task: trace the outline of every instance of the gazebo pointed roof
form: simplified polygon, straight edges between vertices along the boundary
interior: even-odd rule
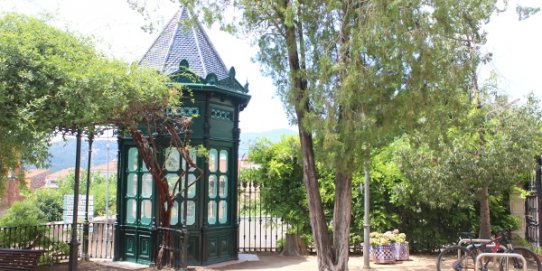
[[[226,79],[229,73],[220,57],[209,38],[202,27],[198,22],[191,24],[187,24],[182,22],[190,19],[190,15],[187,8],[181,7],[175,14],[149,49],[141,59],[140,64],[146,66],[156,69],[162,73],[168,75],[177,72],[181,61],[186,60],[190,66],[190,71],[202,78],[206,78],[208,74],[212,73],[216,75],[218,80]]]
[[[248,83],[244,87],[235,79],[235,70],[233,67],[228,70],[222,60],[203,28],[198,22],[190,23],[184,23],[192,17],[187,8],[181,7],[175,14],[142,58],[139,64],[145,66],[153,68],[166,75],[170,76],[173,82],[181,83],[187,85],[201,87],[205,86],[213,88],[217,91],[231,94],[235,96],[240,97],[248,102],[251,96],[247,95],[248,89]]]

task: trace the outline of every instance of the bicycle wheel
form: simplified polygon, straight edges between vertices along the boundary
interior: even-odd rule
[[[513,249],[506,252],[507,253],[514,253],[522,255],[525,259],[527,264],[527,270],[532,271],[542,271],[541,264],[539,256],[529,249],[524,247],[514,247]],[[500,271],[515,270],[524,270],[523,260],[514,258],[501,258]]]
[[[438,256],[437,261],[437,271],[451,271],[470,270],[474,270],[475,264],[475,259],[472,253],[466,248],[462,246],[450,246],[442,251]]]

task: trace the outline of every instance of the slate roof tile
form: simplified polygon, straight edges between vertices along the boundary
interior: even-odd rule
[[[189,25],[181,23],[191,17],[187,8],[181,8],[173,17],[140,61],[140,64],[146,66],[156,69],[164,74],[169,75],[179,70],[179,63],[184,59],[188,60],[190,70],[200,77],[205,78],[210,73],[215,73],[219,81],[228,77],[228,71],[209,38],[199,23]]]

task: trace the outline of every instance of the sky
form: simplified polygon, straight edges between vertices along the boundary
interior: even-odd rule
[[[146,23],[143,16],[130,8],[126,0],[0,0],[0,12],[14,11],[40,17],[46,16],[52,18],[51,23],[59,28],[94,38],[99,49],[109,56],[129,61],[138,61],[150,46],[160,31],[151,34],[144,32],[140,27]],[[493,61],[480,69],[479,73],[482,80],[492,71],[497,73],[500,91],[516,98],[521,98],[531,92],[542,99],[542,12],[533,16],[527,20],[519,21],[515,9],[517,0],[511,0],[507,12],[492,16],[491,23],[485,27],[488,33],[486,46],[482,50],[493,54]],[[207,33],[227,67],[235,67],[237,80],[242,84],[248,81],[252,98],[247,108],[240,115],[240,125],[242,132],[262,132],[274,129],[295,129],[288,122],[279,97],[277,97],[271,79],[260,74],[260,65],[252,61],[258,49],[251,45],[248,39],[236,38],[213,27]],[[148,7],[154,21],[161,22],[159,29],[170,19],[178,8],[176,4],[169,1],[146,1],[150,3]],[[541,0],[521,0],[520,4],[540,6]]]

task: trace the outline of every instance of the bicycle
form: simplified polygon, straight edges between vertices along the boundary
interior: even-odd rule
[[[475,266],[475,260],[478,255],[486,252],[501,253],[514,253],[522,255],[525,259],[527,263],[527,270],[532,271],[542,271],[542,265],[537,254],[527,248],[519,246],[513,246],[511,243],[511,229],[504,229],[493,239],[482,240],[478,239],[471,239],[471,243],[465,246],[457,245],[449,246],[441,252],[437,258],[437,271],[447,271],[474,270]],[[499,271],[514,270],[523,270],[523,261],[517,258],[510,258],[502,257],[499,261]],[[480,265],[479,271],[489,271],[488,264],[493,261],[488,259]]]

